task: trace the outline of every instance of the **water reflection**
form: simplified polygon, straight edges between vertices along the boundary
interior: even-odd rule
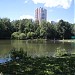
[[[6,57],[9,53],[12,48],[17,48],[18,49],[23,48],[25,52],[26,50],[29,56],[50,56],[55,55],[53,54],[57,51],[55,50],[60,47],[61,49],[65,49],[68,53],[75,53],[75,43],[71,42],[63,42],[65,43],[60,42],[56,41],[58,42],[51,41],[47,40],[49,41],[45,40],[37,40],[39,41],[35,40],[0,40],[0,57],[3,58],[1,57]]]

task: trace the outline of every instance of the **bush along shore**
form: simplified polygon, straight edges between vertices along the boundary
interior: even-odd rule
[[[11,60],[4,63],[1,63],[0,66],[0,71],[1,75],[75,75],[75,55],[73,54],[64,54],[59,56],[53,57],[32,57],[27,55],[27,52],[24,52],[22,49],[18,50],[13,49],[10,54]]]

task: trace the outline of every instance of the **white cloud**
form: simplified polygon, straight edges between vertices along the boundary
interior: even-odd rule
[[[58,21],[62,19],[57,19],[56,22],[60,22]]]
[[[21,17],[20,15],[20,19],[33,19],[34,21],[34,17],[30,15],[22,15]]]
[[[29,0],[25,0],[25,2],[23,3],[28,3]]]
[[[35,4],[42,3],[45,5],[43,6],[50,7],[61,7],[65,9],[68,9],[70,7],[72,0],[32,0]]]
[[[51,20],[47,20],[47,21],[51,23]]]

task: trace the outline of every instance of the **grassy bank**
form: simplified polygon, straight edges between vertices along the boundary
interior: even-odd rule
[[[61,56],[55,57],[36,57],[32,58],[31,56],[27,56],[27,52],[25,52],[22,50],[18,51],[12,50],[11,53],[11,57],[10,55],[11,59],[11,60],[6,62],[2,64],[0,64],[0,73],[3,73],[3,75],[74,75],[75,73],[75,55],[69,54],[65,54]]]

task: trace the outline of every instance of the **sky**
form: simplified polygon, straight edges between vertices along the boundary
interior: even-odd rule
[[[47,21],[53,21],[57,22],[61,19],[62,19],[71,23],[75,23],[75,13],[74,15],[75,11],[75,8],[74,7],[75,1],[73,0],[0,0],[0,18],[7,18],[5,17],[10,18],[11,22],[13,20],[25,19],[25,18],[29,19],[33,18],[31,19],[35,20],[35,9],[41,7],[42,7],[46,9],[47,9]]]

